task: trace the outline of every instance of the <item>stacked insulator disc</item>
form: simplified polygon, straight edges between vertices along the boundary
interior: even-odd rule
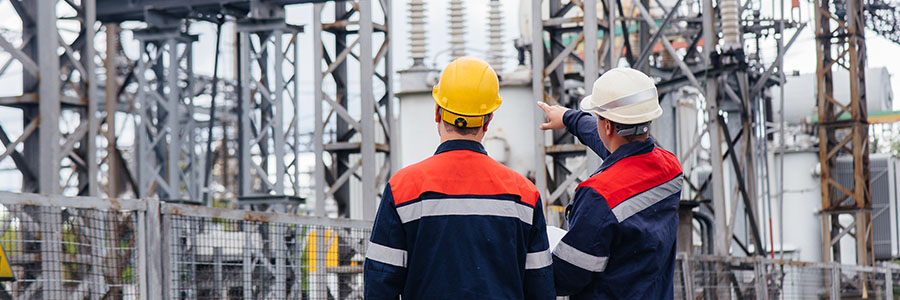
[[[720,3],[721,16],[722,20],[722,32],[726,50],[741,48],[741,35],[740,20],[738,2],[735,0],[722,0]]]
[[[452,47],[451,54],[451,59],[454,60],[465,55],[465,28],[464,9],[463,0],[451,0],[449,3],[449,8],[450,46]]]
[[[490,4],[488,20],[488,40],[489,46],[488,61],[498,74],[502,73],[503,55],[503,49],[502,30],[503,26],[502,21],[502,11],[501,2],[497,0],[492,0],[488,3]]]
[[[410,41],[410,56],[412,57],[414,66],[419,66],[424,65],[424,60],[426,56],[426,33],[425,26],[426,22],[425,13],[425,4],[423,0],[409,0],[409,7]]]

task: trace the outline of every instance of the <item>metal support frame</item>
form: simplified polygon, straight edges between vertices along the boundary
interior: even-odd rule
[[[390,0],[376,1],[352,1],[315,4],[313,11],[314,69],[315,126],[314,137],[316,161],[315,175],[316,187],[315,213],[320,216],[325,214],[325,202],[332,198],[338,203],[338,215],[370,220],[374,218],[380,196],[392,169],[392,163],[398,161],[393,156],[390,145],[393,139],[393,94],[391,86],[392,67],[390,57]],[[358,66],[360,75],[358,83],[362,94],[354,95],[351,82],[347,75],[348,66]],[[333,22],[328,20],[332,14],[325,13],[326,4],[334,7]]]
[[[138,196],[145,197],[156,195],[162,200],[198,202],[202,195],[203,169],[199,128],[193,116],[194,110],[193,100],[196,95],[193,78],[192,65],[192,44],[198,37],[184,33],[180,27],[154,28],[134,32],[134,36],[141,43],[141,55],[136,63],[134,75],[138,84],[137,92],[135,98],[139,106],[137,123],[137,159],[135,160],[138,180]]]
[[[688,181],[682,198],[696,200],[706,188],[712,189],[712,209],[716,216],[716,232],[720,232],[715,249],[721,256],[730,253],[730,241],[736,237],[739,243],[753,238],[756,254],[767,252],[758,223],[757,198],[764,197],[756,183],[761,174],[768,174],[768,164],[762,164],[766,151],[757,151],[765,140],[764,117],[759,114],[768,106],[763,90],[778,82],[768,81],[778,64],[763,65],[758,55],[744,55],[742,48],[734,45],[725,51],[719,49],[717,37],[719,16],[712,1],[701,2],[697,7],[682,8],[679,0],[671,8],[652,1],[634,1],[629,5],[632,12],[627,14],[620,3],[612,0],[602,1],[604,16],[599,20],[594,13],[598,1],[575,1],[549,0],[535,2],[532,7],[533,24],[532,37],[532,63],[535,69],[532,79],[534,98],[575,109],[583,94],[589,93],[593,82],[602,70],[612,68],[624,62],[659,79],[660,100],[668,93],[685,89],[705,94],[707,128],[699,131],[694,146],[681,145],[687,152],[678,156],[695,162],[700,156],[697,145],[702,140],[700,136],[708,133],[712,141],[707,150],[712,171],[699,188]],[[560,131],[549,134],[536,132],[547,144],[537,149],[535,182],[549,206],[567,206],[576,185],[586,178],[600,162],[584,157],[586,151],[568,132]],[[758,19],[741,21],[755,26],[740,27],[740,36],[730,38],[743,43],[744,35],[758,39],[774,30],[777,20],[766,19],[764,24]],[[720,131],[728,125],[736,135],[727,137],[734,148],[723,154]],[[725,191],[725,176],[729,176],[735,191],[743,191],[738,198]],[[750,227],[740,235],[725,234],[737,231],[734,224],[745,224]],[[680,38],[689,44],[682,53],[673,43]],[[550,213],[561,209],[547,209],[550,225],[562,221]],[[585,55],[581,58],[572,53],[579,47],[583,47]],[[728,164],[735,174],[723,172]],[[782,57],[790,43],[776,55]],[[727,116],[727,124],[720,121],[720,115]],[[543,120],[542,112],[537,111],[538,120]],[[631,27],[640,28],[638,32],[629,32]],[[740,213],[728,213],[741,207]],[[603,40],[598,39],[598,32],[603,33]],[[661,43],[662,51],[653,49]],[[736,156],[726,161],[727,155]],[[689,168],[684,174],[693,174]]]
[[[869,161],[869,147],[865,82],[866,50],[862,1],[844,1],[816,0],[815,5],[817,72],[817,90],[819,151],[822,204],[823,254],[826,262],[841,261],[840,241],[845,232],[853,232],[856,248],[856,264],[870,267],[874,262],[872,228]],[[853,187],[842,186],[836,179],[837,173],[835,169],[837,156],[845,153],[851,155],[853,168]],[[849,101],[846,105],[834,97],[834,71],[839,69],[849,70]],[[853,228],[845,228],[838,220],[843,214],[853,218]],[[849,114],[849,119],[838,121],[838,115]]]
[[[648,62],[653,48],[658,40],[664,45],[666,54],[676,59],[678,68],[694,87],[701,87],[687,63],[696,65],[696,61],[685,62],[690,55],[677,54],[666,34],[671,34],[673,20],[685,20],[693,16],[675,16],[680,2],[671,8],[653,7],[666,13],[662,29],[649,11],[649,7],[637,2],[632,3],[631,9],[638,12],[639,18],[633,18],[632,14],[626,15],[622,6],[614,0],[600,1],[604,9],[603,19],[598,18],[597,11],[598,1],[572,1],[550,0],[534,2],[532,15],[534,20],[532,34],[532,64],[535,70],[532,75],[534,97],[549,103],[576,109],[579,100],[590,91],[601,71],[616,67],[620,61],[619,53],[625,52],[624,60],[631,64],[637,63],[637,68],[654,76],[659,76],[660,64]],[[548,135],[549,143],[537,149],[535,183],[542,192],[547,205],[559,207],[567,205],[577,184],[588,177],[600,162],[598,157],[581,145],[567,131],[561,130]],[[630,22],[637,23],[642,30],[634,37],[628,30]],[[560,220],[548,212],[549,224],[558,224]],[[574,52],[579,46],[583,47],[584,55],[581,59]],[[632,37],[636,38],[641,51],[632,48]],[[545,3],[550,11],[545,18],[541,11]],[[663,76],[663,81],[674,79],[674,74],[667,79]],[[617,36],[616,28],[624,29]],[[538,132],[538,137],[545,137],[544,133]],[[634,57],[634,53],[642,53],[638,58]],[[599,33],[603,33],[603,39],[599,40]],[[535,120],[543,120],[542,115]]]
[[[563,4],[561,0],[534,1],[532,12],[533,21],[532,38],[532,80],[534,97],[550,104],[556,104],[575,109],[582,94],[575,92],[577,87],[566,84],[566,77],[574,74],[567,74],[567,63],[581,69],[579,74],[574,75],[582,79],[582,86],[587,94],[599,74],[598,32],[601,28],[596,12],[597,8],[597,0],[571,1]],[[587,164],[596,165],[597,159],[591,159],[592,164],[585,161],[587,157],[596,158],[582,145],[576,144],[575,139],[564,130],[552,132],[549,145],[545,145],[545,132],[538,132],[538,146],[536,158],[535,179],[536,186],[541,190],[545,205],[550,206],[565,206],[571,197],[574,186],[587,177],[593,169],[585,168]],[[565,21],[563,16],[577,6],[584,16]],[[580,45],[584,47],[584,59],[577,58],[573,51]],[[547,19],[541,14],[542,6],[546,1],[550,11]],[[550,217],[550,224],[559,224],[559,219]],[[549,38],[549,48],[544,46],[545,33]],[[563,39],[575,37],[568,45],[564,44]],[[569,160],[582,160],[573,167]],[[551,166],[547,166],[546,156],[551,156]],[[544,120],[542,112],[536,111],[540,116],[535,120]],[[605,51],[610,54],[615,51]],[[610,66],[608,62],[603,66]]]
[[[239,149],[238,153],[239,169],[239,197],[257,197],[266,195],[284,199],[285,195],[298,196],[299,188],[299,130],[298,126],[299,100],[299,64],[300,48],[297,36],[303,31],[302,27],[285,24],[284,18],[270,19],[252,19],[240,21],[236,27],[240,40],[239,57],[241,89],[239,119]],[[268,209],[287,211],[296,201],[277,201],[266,205]]]
[[[14,60],[22,65],[22,95],[0,99],[0,105],[21,109],[24,132],[16,138],[9,137],[7,132],[0,123],[0,139],[5,149],[0,159],[11,158],[22,175],[23,191],[50,194],[83,195],[95,195],[97,191],[95,138],[97,123],[94,114],[96,106],[92,100],[96,94],[95,71],[93,67],[94,46],[92,42],[96,31],[94,27],[96,10],[94,1],[87,0],[76,3],[69,1],[48,1],[17,2],[13,5],[23,25],[20,45],[15,45],[0,36],[0,50],[11,55],[0,70],[0,74],[4,73]],[[68,18],[75,21],[65,28],[73,30],[63,39],[56,21],[60,18]],[[59,7],[63,16],[57,16],[58,3],[63,4]],[[23,145],[23,151],[16,150],[17,145]]]

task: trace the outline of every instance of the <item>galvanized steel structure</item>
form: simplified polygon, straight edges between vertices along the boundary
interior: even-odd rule
[[[661,101],[670,93],[686,88],[705,94],[706,116],[704,124],[695,129],[696,139],[677,147],[686,151],[677,154],[682,161],[697,161],[698,147],[704,135],[709,135],[708,163],[712,171],[697,183],[687,182],[684,195],[686,201],[704,200],[703,193],[711,193],[711,204],[706,207],[715,214],[715,255],[729,255],[733,240],[748,255],[767,254],[773,247],[763,244],[762,231],[757,212],[758,202],[768,196],[769,191],[757,186],[760,179],[768,177],[763,145],[772,128],[766,127],[765,109],[771,105],[762,92],[765,88],[783,82],[780,65],[783,54],[791,45],[804,25],[772,17],[762,18],[747,8],[725,18],[712,1],[677,1],[669,8],[659,2],[633,1],[627,9],[633,13],[627,15],[620,1],[533,1],[532,44],[533,85],[534,97],[549,103],[575,108],[582,97],[590,92],[594,80],[605,70],[626,65],[643,71],[657,79]],[[599,165],[595,158],[566,131],[552,132],[547,145],[536,145],[536,184],[543,191],[547,203],[557,211],[569,203],[575,185],[589,176],[592,170],[587,167]],[[744,53],[746,48],[752,51],[759,50],[743,46],[743,38],[760,40],[764,34],[774,34],[776,41],[781,47],[772,63],[764,65],[758,53]],[[730,44],[719,44],[719,23],[741,16],[738,32],[723,36]],[[748,224],[747,236],[733,235],[735,219]],[[726,191],[724,181],[726,176],[731,178],[733,191]],[[784,27],[795,27],[793,37],[785,36]],[[679,38],[686,44],[676,49],[672,42]],[[584,57],[573,55],[578,46],[583,48]],[[536,110],[535,120],[543,120],[543,112]],[[602,5],[603,15],[597,16],[597,5]],[[547,9],[550,17],[542,17],[542,11]],[[693,171],[689,168],[684,173],[689,176]],[[570,11],[581,10],[573,17]],[[733,213],[740,207],[741,213]],[[730,206],[732,213],[725,212]],[[544,134],[536,129],[535,134]]]
[[[26,273],[38,283],[22,287],[22,295],[47,298],[65,298],[62,274],[62,224],[92,225],[99,220],[125,233],[146,230],[145,226],[172,229],[165,246],[172,257],[197,258],[199,251],[190,240],[207,231],[209,224],[195,220],[158,219],[148,224],[147,214],[178,214],[185,206],[147,205],[142,199],[117,207],[106,205],[101,210],[136,210],[144,213],[98,217],[84,205],[129,194],[139,198],[207,204],[212,170],[210,143],[214,126],[224,135],[234,130],[237,153],[222,164],[235,163],[238,204],[258,210],[293,211],[305,200],[300,197],[302,175],[298,163],[304,149],[315,151],[313,214],[324,216],[326,201],[335,200],[339,217],[373,220],[380,192],[399,162],[391,144],[395,139],[391,57],[391,0],[369,1],[250,0],[80,0],[10,0],[23,25],[18,39],[0,35],[0,49],[10,57],[0,67],[0,76],[16,66],[22,66],[22,95],[0,98],[0,104],[21,112],[22,133],[15,135],[0,122],[1,161],[9,158],[22,176],[22,193],[92,197],[70,209],[53,200],[30,195],[24,197],[48,205],[23,205],[10,213],[27,225],[18,234],[45,240],[23,254],[42,257]],[[765,112],[772,105],[763,91],[784,82],[783,57],[806,24],[754,13],[746,1],[678,0],[668,7],[657,1],[641,0],[625,5],[617,0],[534,0],[532,4],[531,53],[533,95],[537,99],[574,108],[603,70],[626,64],[657,78],[661,96],[687,88],[704,94],[705,125],[695,129],[696,138],[678,154],[682,161],[696,161],[703,135],[711,140],[708,151],[709,174],[686,186],[685,201],[712,200],[706,209],[714,212],[714,254],[724,257],[735,244],[749,256],[770,253],[776,249],[763,243],[757,202],[773,194],[762,179],[769,176],[765,142],[775,130]],[[827,261],[838,260],[836,241],[847,234],[856,238],[858,265],[873,267],[864,68],[865,56],[864,20],[871,16],[877,32],[896,37],[896,9],[882,1],[816,1],[816,16],[819,128],[823,211],[823,238]],[[535,146],[535,181],[550,208],[568,205],[574,185],[585,179],[600,161],[564,131],[545,135],[535,127],[534,135],[545,136],[549,143]],[[299,285],[287,286],[300,272],[299,238],[288,244],[283,237],[309,234],[293,226],[270,227],[239,228],[270,237],[271,248],[242,250],[239,263],[279,282],[273,293],[300,297]],[[187,34],[191,21],[236,22],[238,75],[232,82],[193,75],[192,51],[197,37]],[[211,266],[213,276],[223,276],[222,261],[187,261],[183,264],[139,280],[167,277],[172,290],[170,298],[197,297],[201,289],[222,295],[223,286],[199,287],[197,270]],[[119,44],[119,22],[142,21],[148,27],[133,34],[140,43],[140,57],[129,62]],[[425,57],[423,2],[413,1],[414,60],[420,64]],[[298,73],[305,71],[299,58],[312,55],[313,108],[301,107]],[[835,157],[842,153],[853,154],[854,186],[844,187],[832,179]],[[314,21],[304,28],[284,22],[284,5],[310,2]],[[833,98],[833,71],[839,67],[850,70],[850,103],[845,105]],[[764,63],[758,48],[745,41],[775,35],[777,55]],[[315,131],[304,138],[299,129],[300,110],[313,110]],[[342,283],[351,284],[360,268],[343,267],[313,271],[337,273]],[[456,0],[451,11],[454,35],[462,34],[463,7]],[[127,116],[135,133],[130,144],[117,128],[121,114]],[[211,209],[191,212],[206,221],[238,213]],[[225,98],[224,108],[196,104],[200,95]],[[251,296],[253,271],[241,273],[242,296]],[[491,37],[499,37],[498,2],[492,2]],[[153,230],[132,241],[144,249],[148,240],[162,239],[159,232]],[[83,295],[103,295],[109,287],[77,287]],[[735,234],[736,218],[747,222],[746,237]],[[854,216],[853,226],[842,226],[836,221],[841,214]],[[95,49],[98,32],[106,36],[106,51]],[[298,36],[312,34],[313,45],[300,45]],[[82,244],[113,242],[109,237],[96,237]],[[462,41],[455,38],[454,56],[463,54]],[[343,287],[340,298],[353,297],[355,289]],[[855,289],[863,291],[870,282],[860,279]],[[725,177],[731,180],[734,190],[726,190]],[[543,120],[543,112],[535,109],[535,120]],[[357,78],[351,78],[350,68],[359,70]],[[162,260],[140,263],[163,266]],[[134,145],[134,151],[123,151],[123,145]],[[829,296],[838,297],[843,291],[833,290]],[[218,85],[228,88],[216,96]],[[313,297],[325,298],[320,288]],[[209,117],[206,126],[197,116]],[[679,38],[685,45],[672,45]]]
[[[237,206],[258,210],[296,212],[303,200],[301,191],[300,152],[316,151],[316,204],[311,211],[324,216],[325,198],[337,200],[340,216],[373,220],[379,194],[391,172],[392,73],[389,30],[391,1],[226,0],[172,1],[50,0],[30,1],[10,0],[23,24],[21,35],[0,37],[0,49],[10,57],[0,67],[0,74],[21,65],[23,95],[1,98],[0,105],[21,110],[22,133],[0,122],[0,140],[4,145],[0,160],[10,159],[22,177],[22,192],[69,196],[146,197],[165,201],[210,205],[210,173],[236,185]],[[234,22],[236,34],[236,80],[194,75],[193,51],[198,37],[188,34],[192,21]],[[174,257],[186,259],[170,282],[171,298],[196,297],[211,288],[219,295],[228,291],[196,285],[207,262],[195,261],[199,256],[193,236],[209,229],[207,224],[189,221],[170,224],[178,238],[166,243]],[[18,296],[61,299],[70,291],[62,286],[64,245],[41,242],[31,255],[37,255],[39,268],[28,268],[27,277],[41,279]],[[21,227],[20,236],[59,241],[60,227],[73,222],[90,225],[92,214],[80,221],[80,211],[55,207],[17,209],[12,217],[38,227]],[[291,264],[263,248],[242,259],[255,272],[262,272],[289,286],[279,286],[268,297],[302,297],[299,283],[290,288],[288,282],[299,279],[300,256],[290,255]],[[284,5],[306,3],[315,11],[313,30],[315,45],[301,45],[299,39],[305,28],[284,22]],[[132,31],[140,52],[136,60],[128,60],[119,41],[120,22],[139,21],[147,26]],[[316,84],[315,107],[301,107],[300,74],[312,68]],[[339,274],[341,299],[359,294],[342,282],[356,277],[360,268],[319,269],[320,275]],[[145,221],[132,216],[101,221],[130,232]],[[300,135],[300,110],[316,113],[314,133]],[[260,226],[256,229],[260,235],[298,235],[298,228]],[[92,297],[110,296],[109,291],[89,288],[78,293]],[[303,253],[302,244],[275,244],[275,248]],[[348,68],[360,68],[359,87],[348,76]],[[317,283],[315,298],[325,298],[324,276]],[[235,165],[238,172],[213,170],[214,164]],[[225,148],[213,150],[212,143],[239,148],[232,157]],[[303,55],[316,57],[311,67],[300,66]],[[243,296],[250,297],[259,286],[244,287]],[[94,37],[105,35],[106,49],[94,49],[103,43]],[[204,97],[219,105],[196,102]]]

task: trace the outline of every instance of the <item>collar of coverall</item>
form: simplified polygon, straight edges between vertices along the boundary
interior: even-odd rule
[[[627,157],[649,153],[655,148],[655,141],[649,137],[644,141],[637,141],[625,144],[621,146],[608,156],[601,165],[592,175],[593,176],[611,166],[620,160]]]
[[[456,150],[468,150],[487,155],[487,153],[484,148],[482,144],[478,142],[470,140],[449,140],[444,142],[439,146],[434,154],[436,155],[444,152]]]

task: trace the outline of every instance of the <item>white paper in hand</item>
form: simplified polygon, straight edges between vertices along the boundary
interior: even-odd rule
[[[563,237],[567,232],[567,231],[555,226],[547,226],[547,233],[549,241],[549,249],[553,250],[559,243]]]

